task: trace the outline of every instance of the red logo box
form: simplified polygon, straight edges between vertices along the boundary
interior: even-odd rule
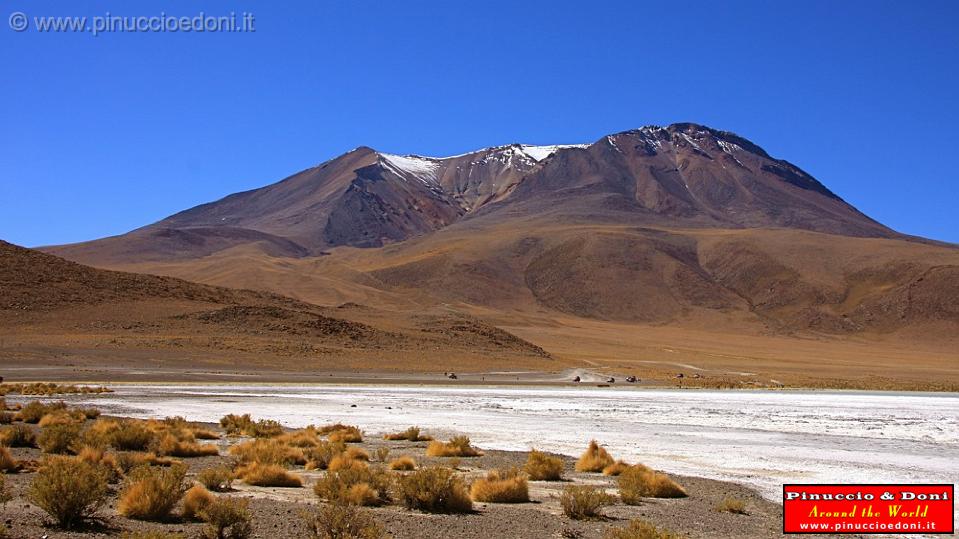
[[[783,484],[783,533],[792,534],[814,533],[867,534],[954,534],[954,484]]]

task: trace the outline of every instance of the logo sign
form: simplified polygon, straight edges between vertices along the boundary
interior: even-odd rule
[[[792,534],[813,533],[865,534],[954,534],[954,484],[784,484],[783,489],[783,532]]]

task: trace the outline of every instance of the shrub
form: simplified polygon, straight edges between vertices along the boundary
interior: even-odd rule
[[[443,467],[431,467],[419,470],[403,476],[398,479],[398,494],[404,505],[408,508],[426,512],[441,513],[455,513],[468,512],[472,510],[472,502],[461,479],[451,470]]]
[[[413,471],[416,467],[416,463],[414,459],[408,456],[402,456],[390,462],[389,467],[391,470],[402,471]]]
[[[320,441],[316,446],[309,448],[304,451],[304,456],[307,461],[307,469],[327,469],[331,461],[345,451],[347,446],[342,442],[334,442]]]
[[[80,435],[81,426],[75,424],[54,424],[43,429],[37,439],[37,444],[42,451],[46,453],[64,454],[70,452]]]
[[[375,453],[377,462],[386,462],[389,457],[391,450],[389,447],[382,446],[384,447],[378,447]]]
[[[220,424],[225,430],[228,435],[238,435],[252,431],[253,421],[250,414],[239,415],[229,414],[220,419]]]
[[[319,438],[314,428],[307,428],[283,434],[277,437],[277,440],[293,447],[306,448],[316,447],[320,442]]]
[[[353,458],[345,453],[334,457],[329,463],[327,470],[330,471],[334,471],[346,469],[362,469],[368,467],[366,461]]]
[[[67,457],[51,457],[44,460],[26,495],[28,500],[42,509],[55,519],[59,527],[72,528],[93,517],[105,501],[107,494],[107,478],[100,468],[84,461]]]
[[[83,446],[77,454],[77,458],[102,468],[107,477],[108,482],[112,483],[118,481],[121,473],[114,455],[107,453],[101,448]]]
[[[328,471],[314,486],[314,492],[319,498],[334,502],[368,506],[385,504],[390,501],[390,488],[393,482],[390,474],[378,468],[374,469],[364,467]]]
[[[187,519],[194,520],[198,519],[201,512],[217,499],[210,491],[209,491],[201,485],[197,484],[187,490],[183,497],[183,503],[182,516]]]
[[[715,510],[721,512],[726,512],[744,515],[748,514],[746,510],[746,502],[741,499],[729,496],[727,496],[715,506]]]
[[[101,415],[101,411],[94,407],[88,407],[84,408],[78,408],[74,410],[79,414],[83,416],[86,419],[97,419]]]
[[[2,437],[2,444],[11,447],[36,447],[36,436],[33,430],[28,426],[20,424],[21,425],[14,425],[8,428],[4,429]]]
[[[614,497],[595,487],[570,485],[565,488],[561,494],[560,501],[565,515],[576,520],[583,520],[596,518],[600,516],[599,512],[602,507],[610,505],[616,501]]]
[[[603,468],[602,473],[607,476],[618,476],[625,470],[631,466],[624,461],[620,460]]]
[[[253,424],[250,430],[247,434],[254,437],[261,438],[267,438],[277,436],[283,433],[283,428],[281,424],[274,420],[260,420]]]
[[[218,498],[201,511],[199,516],[209,524],[201,533],[201,539],[246,539],[252,535],[252,529],[248,507],[248,501],[229,497]]]
[[[191,428],[190,431],[195,439],[210,440],[217,440],[221,438],[219,434],[211,430],[197,427],[195,428]]]
[[[550,456],[543,452],[533,449],[529,454],[524,470],[532,480],[556,481],[561,481],[565,466],[562,458]]]
[[[108,431],[110,445],[119,450],[124,451],[144,451],[149,447],[154,438],[154,433],[150,430],[141,422],[133,420],[128,420],[118,424],[114,427],[105,427]]]
[[[15,417],[13,413],[5,411],[0,411],[0,424],[10,424],[14,421]]]
[[[363,441],[362,431],[358,427],[354,426],[338,424],[323,426],[319,431],[321,435],[327,435],[328,440],[332,442],[355,443],[359,443]]]
[[[669,530],[665,530],[659,529],[650,522],[640,519],[633,519],[627,527],[610,529],[606,534],[604,539],[681,539],[681,536]]]
[[[45,414],[37,423],[40,428],[56,425],[71,424],[81,422],[86,418],[81,415],[78,417],[64,410],[59,410]]]
[[[521,503],[529,501],[528,484],[527,478],[517,467],[512,469],[491,471],[484,477],[473,482],[470,489],[470,496],[474,501],[500,503]]]
[[[197,474],[197,479],[203,486],[212,491],[223,492],[232,490],[233,472],[228,466],[216,466],[218,467],[208,468],[201,471]]]
[[[619,493],[624,503],[634,505],[641,503],[641,499],[645,497],[662,498],[678,498],[687,496],[684,489],[665,475],[654,471],[643,465],[635,465],[625,470],[618,478]]]
[[[284,467],[276,464],[265,464],[257,462],[252,462],[238,469],[235,475],[250,485],[258,486],[281,487],[289,487],[293,488],[302,486],[302,481],[300,477],[287,471]]]
[[[303,514],[311,537],[318,539],[378,539],[386,537],[383,527],[376,523],[368,513],[350,505],[340,504],[329,504],[318,509],[314,512]]]
[[[274,464],[286,466],[296,463],[305,463],[304,451],[286,445],[274,439],[256,439],[231,446],[229,452],[239,459],[241,463],[258,462],[262,464]]]
[[[411,426],[404,431],[396,433],[391,433],[384,435],[384,439],[387,440],[394,441],[405,440],[413,442],[422,441],[430,441],[434,439],[430,436],[422,435],[420,433],[420,428],[416,426]]]
[[[50,403],[43,403],[39,401],[31,401],[22,407],[18,413],[19,418],[25,423],[37,423],[46,415],[53,412],[66,409],[66,404],[62,402]]]
[[[15,459],[12,456],[8,448],[4,446],[0,446],[0,472],[7,473],[15,472],[19,470],[19,466]]]
[[[466,436],[455,436],[447,442],[431,441],[428,445],[426,451],[426,456],[441,457],[470,457],[481,456],[483,453],[470,445],[470,439]]]
[[[119,495],[117,506],[117,512],[131,519],[158,521],[166,519],[185,491],[184,480],[187,468],[181,464],[167,468],[151,467],[138,467],[134,469],[128,478],[127,483]]]
[[[115,459],[119,468],[123,474],[128,474],[134,469],[141,466],[170,466],[178,462],[174,459],[159,457],[152,453],[142,452],[121,452],[116,454]]]
[[[575,470],[581,472],[600,472],[608,466],[614,464],[614,460],[603,447],[600,446],[595,440],[591,440],[587,449],[578,460],[575,465]]]
[[[219,454],[217,447],[212,444],[199,444],[195,442],[178,440],[175,435],[167,433],[158,440],[156,453],[161,456],[172,456],[185,458],[205,456],[214,456]]]

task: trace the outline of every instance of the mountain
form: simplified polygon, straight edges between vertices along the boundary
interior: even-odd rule
[[[68,358],[70,365],[107,357],[114,366],[133,358],[148,357],[148,365],[163,357],[166,368],[180,365],[184,368],[264,365],[298,372],[319,368],[361,368],[370,362],[381,368],[418,362],[425,350],[444,349],[446,365],[461,366],[482,359],[541,368],[550,366],[550,356],[544,350],[505,331],[469,317],[447,313],[424,313],[415,318],[396,321],[376,310],[345,305],[327,309],[268,292],[232,289],[189,282],[175,278],[96,269],[0,240],[0,281],[3,293],[0,297],[0,344],[6,368],[20,360],[33,367]]]
[[[632,361],[661,362],[662,349],[676,350],[672,329],[706,333],[689,357],[764,357],[774,349],[776,358],[799,352],[795,339],[829,342],[824,350],[802,352],[801,361],[819,361],[838,354],[831,346],[866,346],[863,357],[889,354],[889,369],[921,350],[931,359],[959,344],[959,248],[901,234],[869,218],[796,165],[774,157],[741,135],[683,122],[663,127],[650,126],[610,135],[589,144],[542,146],[511,144],[448,157],[400,156],[362,147],[273,184],[192,208],[121,236],[43,249],[59,256],[98,267],[173,276],[204,283],[269,291],[319,305],[357,304],[391,313],[395,321],[440,312],[472,317],[506,329],[561,357],[594,357],[598,361]],[[626,346],[642,335],[670,335],[661,347]],[[758,339],[748,354],[743,348],[748,336]]]

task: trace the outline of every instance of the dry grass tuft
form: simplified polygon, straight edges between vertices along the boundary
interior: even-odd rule
[[[570,485],[565,488],[561,494],[560,501],[565,515],[576,520],[585,520],[599,518],[602,507],[615,503],[615,497],[608,494],[602,490],[592,486],[580,486]]]
[[[19,471],[19,465],[15,459],[12,456],[8,448],[4,446],[0,446],[0,472],[7,473],[11,473]]]
[[[368,466],[367,462],[363,460],[353,458],[345,453],[334,457],[330,461],[327,467],[327,471],[334,471],[346,469],[360,469],[367,468]]]
[[[18,418],[25,423],[38,423],[45,415],[62,410],[66,410],[67,407],[65,403],[61,401],[53,403],[45,403],[38,401],[31,401],[23,406],[17,414]]]
[[[746,502],[741,499],[729,496],[727,496],[715,506],[715,510],[719,512],[726,512],[736,514],[744,515],[748,514],[746,510]]]
[[[624,461],[620,460],[603,468],[602,473],[606,476],[618,476],[631,466]]]
[[[44,415],[37,424],[41,428],[58,425],[81,423],[87,418],[81,413],[76,413],[65,410],[58,410]]]
[[[390,502],[390,490],[393,482],[391,474],[379,468],[364,468],[350,468],[328,471],[314,486],[314,493],[322,499],[332,502],[366,506],[381,505]]]
[[[373,520],[369,513],[347,504],[329,504],[318,509],[314,512],[303,514],[311,537],[317,539],[379,539],[387,537],[383,528]]]
[[[123,474],[128,474],[137,467],[146,466],[159,466],[168,467],[179,462],[174,459],[159,457],[153,453],[141,452],[120,452],[115,455],[116,463]]]
[[[296,488],[302,486],[302,481],[300,477],[287,471],[283,466],[275,464],[265,464],[258,462],[252,462],[237,469],[236,476],[249,485],[271,487],[283,487]]]
[[[298,448],[291,447],[274,439],[256,439],[231,446],[229,450],[230,454],[238,458],[241,463],[257,462],[263,464],[275,464],[283,466],[288,466],[294,464],[304,464],[306,460],[303,451]]]
[[[307,469],[327,469],[332,460],[346,451],[346,445],[342,442],[333,442],[321,441],[315,446],[304,450],[304,457],[307,462],[306,465]]]
[[[234,478],[233,471],[229,466],[218,466],[202,470],[198,473],[196,479],[209,490],[217,492],[224,492],[232,490],[232,482]]]
[[[375,453],[377,461],[382,463],[387,461],[389,457],[391,450],[389,447],[381,446],[376,449]]]
[[[472,457],[481,456],[483,453],[470,445],[470,439],[466,436],[455,436],[447,442],[435,441],[431,441],[428,445],[426,451],[426,456],[437,457]]]
[[[624,504],[635,505],[641,503],[642,499],[647,497],[660,498],[679,498],[688,496],[684,489],[664,474],[658,473],[643,465],[636,465],[628,468],[618,478],[619,492]]]
[[[161,456],[170,456],[186,458],[206,456],[214,456],[219,454],[217,447],[212,444],[199,444],[193,441],[187,441],[178,439],[174,434],[168,433],[162,436],[157,443],[156,448],[156,453]]]
[[[327,439],[331,442],[354,443],[361,443],[363,439],[362,431],[358,428],[354,426],[347,426],[341,429],[330,432],[327,436]]]
[[[183,518],[190,520],[196,520],[200,518],[200,514],[211,504],[216,500],[216,497],[209,491],[201,485],[196,484],[184,493],[182,513]]]
[[[107,498],[107,478],[100,468],[84,461],[68,457],[52,457],[44,460],[38,472],[30,485],[26,496],[29,501],[42,509],[55,519],[59,526],[65,528],[73,528],[94,517]]]
[[[565,467],[562,458],[550,456],[543,452],[533,449],[529,455],[524,470],[532,480],[557,481],[561,480]]]
[[[106,474],[109,482],[114,483],[120,479],[121,471],[114,455],[106,452],[103,448],[96,447],[84,446],[77,452],[77,458],[102,468]]]
[[[472,511],[472,502],[462,481],[451,469],[442,467],[431,467],[418,470],[398,478],[398,484],[397,489],[399,498],[407,508],[434,513],[463,513]]]
[[[611,529],[605,534],[604,539],[681,539],[682,536],[670,530],[660,529],[648,521],[640,519],[633,519],[626,528],[617,528]]]
[[[168,468],[150,467],[138,467],[133,470],[127,480],[126,484],[119,495],[117,505],[117,512],[126,517],[139,520],[160,521],[167,519],[175,505],[179,502],[186,490],[184,480],[187,468],[183,465],[176,465]]]
[[[0,438],[0,442],[9,447],[36,447],[36,436],[33,430],[28,426],[20,424],[21,425],[14,425],[8,428],[4,429]]]
[[[384,435],[384,440],[396,441],[405,440],[413,442],[424,441],[430,441],[434,439],[430,436],[421,434],[420,428],[416,426],[411,426],[404,431],[396,433],[391,433]]]
[[[595,440],[591,440],[587,449],[580,457],[575,465],[575,470],[579,472],[601,472],[608,466],[614,464],[614,460],[604,448],[600,446]]]
[[[391,461],[389,465],[389,469],[396,471],[410,471],[415,470],[416,466],[416,462],[412,457],[406,456],[402,456],[398,458]]]
[[[66,424],[53,424],[43,429],[37,438],[37,445],[44,453],[63,454],[72,452],[79,438],[81,430],[81,426],[74,423]]]
[[[155,436],[154,432],[147,428],[143,422],[134,420],[127,420],[117,423],[108,421],[103,423],[101,428],[105,431],[110,441],[110,445],[118,450],[125,451],[144,451],[150,446]],[[96,428],[96,424],[92,428]]]
[[[490,472],[484,477],[473,482],[470,489],[470,496],[474,501],[500,503],[520,503],[529,502],[528,483],[526,475],[516,468],[505,470],[495,470]]]
[[[200,513],[200,518],[208,523],[200,535],[201,539],[245,539],[252,536],[252,530],[251,519],[248,508],[248,501],[229,497],[221,497],[208,505]]]

